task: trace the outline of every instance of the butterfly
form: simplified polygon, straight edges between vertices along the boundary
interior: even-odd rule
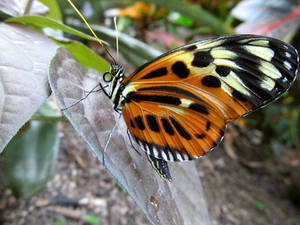
[[[143,65],[127,77],[123,67],[116,62],[112,63],[110,71],[103,74],[104,80],[110,83],[110,93],[106,92],[101,84],[102,91],[113,101],[114,109],[122,114],[132,137],[145,153],[152,166],[164,179],[169,181],[172,179],[167,162],[172,161],[184,161],[196,159],[215,148],[222,141],[227,124],[247,115],[251,112],[268,104],[276,99],[289,89],[297,77],[299,57],[296,49],[289,44],[273,38],[246,34],[215,37],[195,42],[170,51]]]

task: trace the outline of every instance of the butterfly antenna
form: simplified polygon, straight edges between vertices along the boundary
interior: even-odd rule
[[[85,18],[82,14],[73,3],[71,0],[68,0],[68,1],[71,6],[76,12],[84,22],[90,31],[96,39],[99,44],[104,48],[106,52],[110,57],[113,61],[115,65],[116,63],[116,62],[114,58],[110,53],[103,43],[98,37],[93,30]]]
[[[118,37],[118,33],[117,20],[116,22],[117,18],[115,15],[114,19],[114,23],[116,35],[116,43],[117,57],[117,61],[119,57],[119,46]]]

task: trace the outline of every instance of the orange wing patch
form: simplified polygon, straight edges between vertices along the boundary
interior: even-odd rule
[[[146,91],[138,92],[127,95],[130,100],[123,108],[122,112],[130,133],[135,139],[144,149],[147,153],[157,158],[163,159],[167,161],[181,161],[188,160],[199,157],[217,145],[221,140],[224,134],[225,124],[225,119],[222,112],[214,108],[205,102],[177,94],[168,95],[165,91]]]

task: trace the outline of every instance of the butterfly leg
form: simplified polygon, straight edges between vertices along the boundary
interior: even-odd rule
[[[107,94],[109,93],[104,89],[108,86],[106,85],[107,86],[103,86],[100,82],[99,85],[104,94],[110,99],[111,99],[112,95],[111,94]]]
[[[100,88],[95,90],[94,89],[94,88],[91,90],[90,91],[84,90],[83,91],[89,94],[91,93],[95,93],[101,91],[102,89],[102,91],[110,85],[106,85],[101,88],[100,84],[99,83]]]
[[[152,166],[162,178],[163,179],[169,182],[173,181],[169,170],[168,165],[166,161],[161,159],[158,159],[150,155],[145,152],[148,160],[151,164]]]
[[[137,150],[133,144],[131,136],[129,132],[129,129],[127,129],[127,133],[130,143],[132,147],[137,153],[137,154],[141,155],[141,153]]]
[[[110,132],[107,139],[106,143],[104,147],[103,154],[103,164],[106,168],[105,161],[105,154],[108,147],[108,143],[109,144],[113,133],[117,127],[122,114],[119,114],[119,117],[114,126]]]

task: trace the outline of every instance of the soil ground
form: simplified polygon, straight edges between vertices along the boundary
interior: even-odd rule
[[[53,225],[60,220],[69,225],[78,225],[85,224],[84,219],[86,215],[92,215],[100,219],[103,225],[143,225],[150,224],[128,194],[119,187],[116,181],[96,159],[83,141],[69,124],[63,124],[62,128],[63,136],[57,163],[54,169],[54,174],[44,190],[28,201],[16,199],[4,185],[0,183],[0,224],[5,225],[15,224],[22,225]],[[300,225],[300,211],[288,200],[286,186],[276,174],[264,169],[250,169],[243,166],[227,154],[221,146],[216,150],[202,158],[197,163],[200,175],[204,188],[213,225]]]

